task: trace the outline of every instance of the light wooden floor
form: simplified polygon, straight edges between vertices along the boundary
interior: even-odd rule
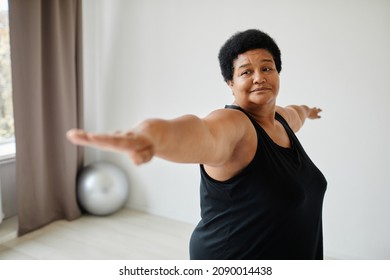
[[[46,260],[103,260],[114,259],[118,260],[129,259],[145,260],[188,259],[188,249],[189,239],[194,225],[179,222],[127,209],[123,209],[117,213],[108,217],[84,216],[77,220],[70,222],[61,220],[53,223],[43,228],[19,238],[15,238],[0,244],[0,260],[29,260],[33,259]]]

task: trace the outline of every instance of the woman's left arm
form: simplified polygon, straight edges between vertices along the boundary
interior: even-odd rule
[[[277,112],[284,118],[285,118],[288,123],[294,132],[297,132],[303,125],[306,119],[316,119],[321,118],[320,113],[322,109],[315,107],[309,107],[305,105],[288,105],[290,106],[283,107],[277,106],[276,108],[276,112]]]

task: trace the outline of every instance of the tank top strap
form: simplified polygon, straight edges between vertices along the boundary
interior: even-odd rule
[[[244,113],[249,119],[254,126],[258,135],[259,136],[260,136],[263,141],[266,139],[271,143],[275,143],[273,141],[266,132],[256,120],[242,108],[236,105],[225,105],[225,109],[235,109],[240,111]],[[287,122],[279,113],[275,112],[275,119],[280,122],[285,129],[287,133],[291,143],[291,149],[287,148],[282,148],[287,151],[291,151],[295,150],[296,147],[300,148],[299,142],[296,137],[295,134]],[[260,137],[259,140],[260,142]]]
[[[235,109],[240,111],[244,113],[250,120],[254,125],[257,128],[261,128],[261,130],[263,130],[261,126],[243,109],[240,107],[236,105],[225,105],[225,109]],[[275,119],[282,123],[282,125],[290,131],[292,131],[289,125],[285,119],[278,113],[276,111],[275,115]]]
[[[243,109],[239,106],[235,105],[225,105],[225,109],[235,109],[240,111],[244,113],[249,119],[256,129],[256,131],[259,131],[259,128],[261,132],[263,130],[259,124]]]
[[[275,112],[275,119],[280,122],[289,134],[291,134],[291,133],[295,135],[295,134],[288,123],[279,113]]]
[[[236,105],[225,105],[225,109],[234,109],[238,110],[242,112],[250,119],[252,123],[254,123],[256,127],[259,126],[260,126],[245,110],[240,107]],[[288,128],[288,130],[293,131],[287,122],[279,113],[275,112],[275,119],[282,123],[282,125],[286,128]]]

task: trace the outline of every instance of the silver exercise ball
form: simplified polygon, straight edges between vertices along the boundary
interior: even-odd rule
[[[113,164],[105,162],[100,162],[91,164],[83,168],[78,177],[77,186],[77,194],[78,200],[83,209],[89,213],[95,215],[108,215],[114,213],[124,206],[128,198],[129,190],[127,176],[120,168]]]

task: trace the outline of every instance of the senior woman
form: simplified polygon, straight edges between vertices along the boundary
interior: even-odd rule
[[[68,138],[75,144],[91,146],[124,152],[128,154],[135,164],[141,164],[149,161],[155,156],[174,162],[200,164],[201,181],[200,185],[201,207],[201,220],[192,234],[190,244],[190,259],[323,259],[322,210],[323,199],[327,184],[326,179],[304,151],[295,134],[302,126],[307,118],[314,119],[319,118],[320,109],[294,105],[285,107],[275,106],[279,88],[279,74],[281,70],[281,57],[279,48],[271,37],[262,31],[251,29],[233,35],[222,47],[219,54],[220,67],[224,79],[232,91],[234,98],[233,104],[212,112],[203,119],[190,114],[172,120],[154,119],[147,120],[128,132],[112,134],[94,134],[79,130],[68,131]]]

